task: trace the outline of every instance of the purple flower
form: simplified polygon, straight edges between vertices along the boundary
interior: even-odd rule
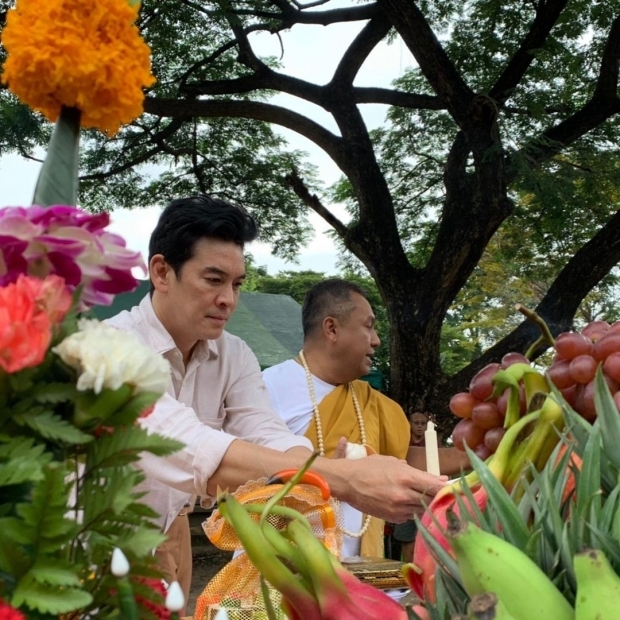
[[[57,205],[45,208],[34,205],[30,207],[7,207],[0,210],[0,287],[15,282],[20,274],[27,274],[42,278],[50,274],[62,276],[71,291],[82,284],[81,310],[96,305],[109,305],[117,293],[134,290],[139,282],[132,275],[132,268],[139,267],[146,273],[146,267],[139,252],[130,251],[121,237],[104,230],[109,223],[109,213],[91,214],[71,206]]]

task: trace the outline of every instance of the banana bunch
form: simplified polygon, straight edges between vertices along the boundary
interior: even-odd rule
[[[563,595],[540,568],[526,554],[498,536],[484,531],[470,521],[456,519],[450,522],[447,534],[450,545],[455,555],[464,589],[471,598],[488,593],[493,593],[500,603],[496,607],[496,618],[514,618],[514,620],[575,620],[575,611]]]
[[[504,540],[479,528],[473,522],[454,520],[448,529],[448,538],[455,555],[464,589],[471,598],[468,609],[468,619],[523,620],[618,620],[620,616],[620,578],[613,569],[603,551],[594,549],[578,553],[572,558],[577,587],[574,608],[540,568],[523,552]]]

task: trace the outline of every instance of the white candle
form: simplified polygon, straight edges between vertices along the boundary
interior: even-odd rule
[[[426,466],[427,472],[437,475],[440,475],[438,445],[437,434],[435,430],[435,426],[432,421],[428,421],[426,430],[424,434],[426,458]]]

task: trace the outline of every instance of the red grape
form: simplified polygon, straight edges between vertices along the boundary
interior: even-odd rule
[[[614,352],[607,357],[603,365],[603,370],[605,374],[616,381],[620,381],[620,352]]]
[[[575,383],[570,373],[570,362],[567,360],[563,360],[552,365],[547,371],[547,375],[550,381],[552,381],[557,388],[561,390],[566,389]]]
[[[516,363],[523,363],[530,364],[530,360],[522,354],[517,352],[509,352],[502,357],[500,365],[501,368],[504,369]]]
[[[472,379],[469,385],[470,394],[481,401],[483,401],[490,397],[493,391],[493,385],[491,381],[492,377],[496,374],[500,367],[499,363],[491,363],[486,366],[477,373]]]
[[[495,403],[491,402],[481,402],[474,407],[471,418],[476,425],[486,430],[503,425],[503,417],[499,412]]]
[[[598,361],[603,361],[611,354],[615,352],[620,352],[620,333],[608,333],[596,342],[593,347],[592,356]]]
[[[496,451],[498,446],[506,431],[503,427],[497,427],[487,431],[484,436],[484,445],[493,453]]]
[[[574,407],[575,403],[576,396],[577,384],[570,385],[570,387],[560,390],[562,395],[571,407]]]
[[[581,332],[582,335],[588,337],[592,342],[596,342],[598,340],[607,333],[610,327],[609,323],[605,321],[593,321],[586,326]]]
[[[471,417],[473,407],[482,401],[480,401],[475,398],[468,392],[461,392],[454,395],[450,400],[449,407],[453,414],[461,418],[467,418]]]
[[[575,383],[586,384],[590,382],[594,379],[598,365],[597,361],[591,355],[579,355],[570,362],[569,369],[570,375]]]
[[[592,381],[584,387],[581,400],[579,402],[579,413],[587,420],[592,421],[597,417],[594,401],[594,381]]]
[[[470,417],[459,421],[454,428],[452,436],[453,443],[455,447],[463,451],[465,450],[464,445],[465,444],[472,449],[479,445],[484,439],[485,430],[475,425]]]
[[[571,360],[577,356],[580,355],[590,354],[592,347],[591,341],[582,334],[575,332],[566,332],[559,335],[555,340],[555,350],[564,360]]]
[[[609,334],[618,333],[620,332],[620,321],[616,321],[610,325],[609,329],[607,333]]]
[[[492,454],[491,450],[483,443],[481,443],[473,450],[474,452],[481,460],[485,460],[491,456]]]

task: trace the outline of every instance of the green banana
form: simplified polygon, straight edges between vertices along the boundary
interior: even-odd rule
[[[602,550],[588,550],[577,554],[573,557],[573,564],[577,583],[575,616],[575,620],[617,620],[620,616],[620,577],[616,574]]]
[[[521,444],[511,459],[505,482],[506,488],[512,489],[521,475],[525,466],[529,463],[533,463],[538,471],[542,470],[558,442],[565,424],[562,409],[553,396],[549,395],[545,400],[540,410],[540,414],[532,433]]]
[[[494,593],[489,592],[474,596],[468,606],[469,620],[516,620],[514,616],[508,612],[504,604]]]
[[[524,553],[506,541],[490,533],[484,531],[471,522],[457,520],[449,526],[447,534],[449,542],[455,555],[465,590],[470,597],[492,591],[502,602],[508,612],[517,620],[574,620],[575,616],[573,608],[541,569]]]
[[[528,410],[530,410],[532,401],[536,394],[541,394],[546,395],[551,391],[546,377],[542,374],[532,368],[532,372],[528,372],[524,373],[522,381],[525,389],[526,402]]]

